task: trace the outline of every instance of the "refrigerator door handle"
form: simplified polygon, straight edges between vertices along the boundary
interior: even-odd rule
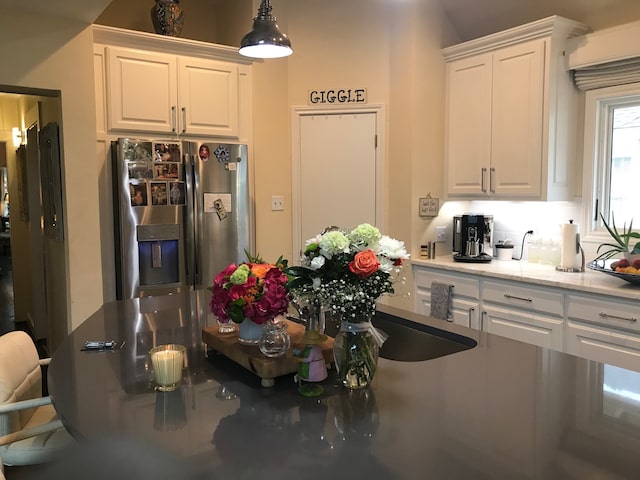
[[[189,287],[195,287],[199,282],[199,259],[200,255],[198,237],[195,200],[194,187],[196,183],[194,176],[194,170],[192,156],[188,153],[184,155],[186,194],[186,201],[187,205],[185,227],[186,247],[186,280]]]

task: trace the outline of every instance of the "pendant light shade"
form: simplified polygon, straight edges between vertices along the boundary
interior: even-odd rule
[[[247,57],[260,58],[278,58],[287,56],[293,53],[290,41],[287,36],[280,31],[276,22],[277,18],[271,15],[272,7],[269,0],[262,0],[257,15],[253,20],[253,29],[242,38],[239,53]]]

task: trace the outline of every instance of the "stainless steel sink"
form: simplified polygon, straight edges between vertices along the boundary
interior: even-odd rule
[[[424,361],[474,348],[478,344],[473,339],[429,326],[379,312],[371,319],[374,326],[388,335],[389,337],[382,346],[379,353],[380,357],[385,359],[408,362]]]

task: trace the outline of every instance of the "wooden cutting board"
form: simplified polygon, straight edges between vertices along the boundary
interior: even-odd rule
[[[287,325],[287,331],[291,338],[291,348],[284,356],[275,358],[267,357],[261,353],[257,345],[245,345],[238,342],[238,331],[220,334],[217,326],[205,327],[202,332],[202,338],[205,344],[252,372],[260,378],[262,386],[268,387],[273,386],[275,378],[297,372],[299,359],[292,354],[294,349],[303,350],[302,338],[305,332],[305,326],[288,320],[284,320]],[[333,348],[334,338],[327,336],[327,339],[320,345],[326,364],[333,363]]]

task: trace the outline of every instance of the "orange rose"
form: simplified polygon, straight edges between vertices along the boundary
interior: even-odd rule
[[[379,263],[375,254],[372,250],[366,250],[357,253],[354,257],[353,261],[349,263],[349,270],[361,278],[366,278],[379,269]]]
[[[274,268],[274,265],[270,264],[252,264],[251,267],[251,273],[257,277],[261,279],[263,279],[268,271],[272,268]]]

